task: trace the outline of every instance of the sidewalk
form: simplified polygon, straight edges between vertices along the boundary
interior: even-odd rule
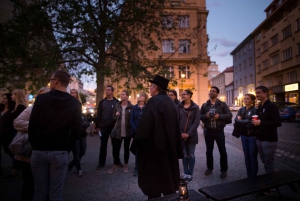
[[[65,185],[63,194],[65,201],[101,200],[102,201],[108,200],[112,201],[147,200],[147,196],[144,195],[138,186],[137,181],[137,177],[132,176],[134,169],[134,155],[130,154],[129,165],[129,173],[124,174],[121,168],[118,168],[118,171],[112,174],[107,174],[107,172],[113,164],[112,154],[110,140],[109,140],[107,161],[105,169],[96,170],[98,159],[100,138],[96,136],[88,136],[87,141],[88,145],[87,152],[82,161],[83,176],[80,178],[75,174],[68,174],[66,177]],[[240,148],[240,139],[232,139],[232,135],[226,132],[226,138],[229,143],[226,144],[229,164],[228,177],[224,179],[220,179],[219,152],[216,145],[214,150],[215,164],[215,168],[212,175],[208,176],[203,175],[206,168],[205,144],[202,129],[199,127],[199,143],[196,147],[196,164],[194,172],[194,180],[188,184],[188,189],[193,189],[197,191],[200,187],[212,185],[226,182],[241,179],[246,177],[246,171],[244,163],[243,153]],[[21,177],[19,179],[7,182],[0,182],[0,201],[19,200],[22,182]],[[300,200],[300,190],[298,187],[298,193],[293,192],[287,187],[285,186],[280,188],[283,194],[287,195],[295,200]],[[261,200],[268,201],[279,200],[278,195],[274,192],[275,196],[263,199],[258,199],[253,195],[246,196],[235,200],[246,200],[244,201]],[[7,155],[3,153],[3,164],[4,174],[8,174],[11,166],[10,161]],[[264,172],[263,166],[259,159],[259,174],[263,174]],[[123,163],[123,149],[121,155],[121,160]],[[277,170],[285,168],[276,166]],[[180,160],[180,167],[182,171],[182,165]],[[68,158],[71,159],[72,155]]]

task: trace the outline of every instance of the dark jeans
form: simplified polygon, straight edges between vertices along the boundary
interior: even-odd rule
[[[182,158],[183,168],[184,170],[184,174],[188,175],[193,176],[193,174],[195,163],[195,154],[194,156],[196,145],[186,144],[183,147],[183,151],[184,157]]]
[[[100,129],[102,136],[100,138],[101,143],[100,147],[99,160],[99,165],[105,165],[106,161],[107,151],[107,145],[108,141],[111,131],[113,128],[113,126],[109,127],[100,127]]]
[[[120,151],[123,139],[124,141],[124,163],[127,164],[128,164],[129,157],[130,153],[129,149],[130,145],[131,138],[122,137],[121,139],[112,138],[113,153],[114,161],[114,165],[120,164],[121,163],[120,158]]]
[[[257,159],[258,152],[257,148],[256,141],[257,138],[254,136],[247,136],[241,135],[241,141],[242,143],[245,160],[245,162],[247,173],[247,177],[250,178],[254,177],[257,175],[258,171],[258,157]]]
[[[221,171],[226,171],[228,170],[228,166],[227,155],[225,144],[225,139],[224,130],[219,130],[205,129],[204,132],[206,147],[206,148],[207,168],[213,170],[213,155],[214,141],[216,141],[219,150],[220,156],[220,163]]]
[[[22,171],[23,185],[21,195],[21,200],[24,201],[32,201],[34,196],[34,183],[33,176],[31,168],[30,163],[22,162],[24,161],[19,161],[20,167]]]
[[[80,137],[80,138],[75,144],[72,150],[73,155],[73,159],[70,163],[71,166],[73,167],[75,165],[77,170],[81,170],[80,159],[85,155],[86,149],[86,136],[82,137]]]

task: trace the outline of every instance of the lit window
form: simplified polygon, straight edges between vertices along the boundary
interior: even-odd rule
[[[172,40],[163,40],[162,43],[162,47],[163,53],[172,53],[174,52],[174,48],[173,44],[174,46],[174,41]]]

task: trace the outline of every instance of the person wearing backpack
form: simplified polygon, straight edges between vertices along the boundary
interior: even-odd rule
[[[209,93],[209,100],[201,106],[200,114],[200,118],[204,125],[204,135],[205,139],[206,147],[207,170],[205,171],[205,175],[209,175],[212,174],[213,166],[213,155],[214,141],[216,141],[219,150],[220,156],[220,162],[221,172],[220,177],[223,178],[227,177],[228,163],[227,158],[227,154],[225,145],[225,141],[224,128],[226,124],[230,124],[232,120],[232,114],[229,108],[225,102],[223,102],[217,98],[219,94],[219,88],[215,86],[212,86]]]

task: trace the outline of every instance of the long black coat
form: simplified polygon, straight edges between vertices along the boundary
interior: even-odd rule
[[[135,151],[137,148],[138,164],[139,169],[138,176],[138,183],[144,194],[146,195],[162,193],[166,195],[174,193],[178,189],[180,173],[178,159],[183,158],[181,136],[176,105],[167,95],[164,91],[160,93],[150,98],[146,105],[139,124],[132,144],[131,150],[135,155]]]

